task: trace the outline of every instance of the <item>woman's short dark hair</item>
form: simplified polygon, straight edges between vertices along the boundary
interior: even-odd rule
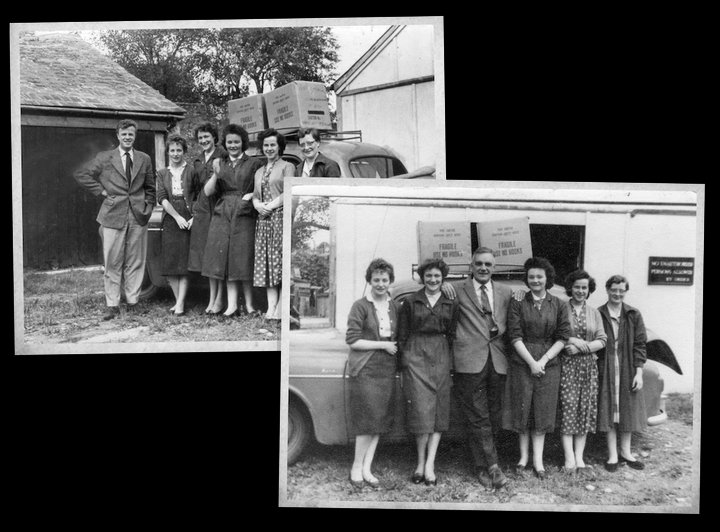
[[[529,269],[542,269],[545,271],[546,279],[546,290],[548,290],[554,286],[555,276],[555,270],[551,263],[546,259],[542,257],[532,257],[527,259],[523,266],[525,271],[524,279],[525,283],[529,288],[528,277]]]
[[[366,271],[366,275],[365,276],[366,282],[370,283],[373,273],[377,271],[387,272],[389,276],[390,283],[394,283],[394,270],[393,266],[382,258],[375,258],[369,265]]]
[[[625,289],[628,290],[630,289],[628,280],[624,276],[619,274],[615,274],[610,277],[605,284],[605,289],[609,290],[613,284],[625,283],[626,287]]]
[[[565,288],[567,296],[572,296],[572,287],[577,280],[588,279],[589,290],[589,294],[592,294],[596,289],[596,283],[594,279],[589,274],[589,273],[582,269],[579,269],[569,273],[565,278],[564,283]]]
[[[434,259],[426,259],[417,269],[421,284],[425,284],[424,283],[423,279],[425,271],[432,269],[436,269],[440,270],[443,280],[445,279],[449,271],[449,266],[441,259]]]
[[[261,151],[263,144],[264,140],[269,137],[275,136],[277,140],[279,155],[282,156],[286,145],[285,137],[273,128],[262,131],[258,136],[258,140]]]
[[[197,141],[200,132],[210,133],[214,139],[214,143],[217,144],[218,140],[218,131],[215,125],[209,122],[199,124],[194,131],[194,137]]]
[[[171,134],[168,138],[166,142],[166,153],[169,153],[171,143],[180,144],[183,149],[183,153],[187,153],[187,142],[184,137],[178,134]]]
[[[315,141],[320,142],[320,133],[318,129],[312,128],[300,128],[298,132],[298,139],[301,139],[308,134],[312,136]]]
[[[223,147],[227,150],[226,142],[227,136],[231,134],[237,135],[241,137],[241,149],[243,152],[247,150],[249,145],[249,139],[247,131],[241,126],[236,124],[231,123],[226,126],[223,130]]]

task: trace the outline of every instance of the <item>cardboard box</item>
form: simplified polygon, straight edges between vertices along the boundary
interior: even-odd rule
[[[264,94],[265,105],[267,111],[268,127],[279,129],[290,128],[315,128],[325,130],[332,128],[327,93],[324,84],[317,82],[295,81]]]
[[[246,129],[248,133],[256,133],[267,129],[267,117],[263,95],[255,95],[233,100],[228,102],[228,112],[229,122],[239,125]]]
[[[533,256],[532,250],[528,216],[510,219],[499,220],[488,222],[478,222],[477,227],[479,245],[492,249],[498,271],[505,269],[521,269],[525,261]]]
[[[426,259],[442,259],[447,265],[467,265],[472,261],[471,238],[471,227],[468,221],[456,222],[428,222],[418,221],[418,264],[422,264]]]

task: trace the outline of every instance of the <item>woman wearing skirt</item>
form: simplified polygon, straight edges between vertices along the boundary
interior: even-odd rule
[[[259,134],[258,140],[267,159],[265,166],[257,170],[254,180],[254,189],[253,204],[259,215],[256,227],[255,240],[254,287],[266,287],[268,306],[265,319],[280,320],[280,288],[282,277],[282,244],[283,198],[284,181],[286,177],[293,177],[295,169],[294,165],[281,159],[285,146],[285,137],[273,129],[268,129]]]
[[[397,347],[396,340],[397,306],[388,293],[389,286],[394,280],[393,266],[382,259],[375,259],[367,267],[365,278],[372,288],[368,295],[355,301],[349,313],[345,342],[351,347],[348,362],[349,407],[350,411],[349,422],[350,433],[355,436],[355,452],[349,480],[354,488],[360,488],[367,485],[373,488],[379,487],[379,480],[372,474],[372,463],[380,435],[391,430],[393,423]]]
[[[157,188],[158,202],[163,206],[162,229],[162,273],[166,276],[176,299],[175,305],[169,310],[176,316],[183,316],[189,277],[188,266],[188,257],[190,241],[190,231],[193,224],[192,209],[197,197],[199,185],[196,173],[192,165],[188,165],[184,159],[187,148],[186,140],[178,135],[173,135],[168,138],[167,147],[169,166],[158,171]]]

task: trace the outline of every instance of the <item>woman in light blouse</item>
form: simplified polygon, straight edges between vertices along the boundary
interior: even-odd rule
[[[373,488],[379,487],[379,480],[372,474],[372,463],[380,435],[392,429],[394,408],[397,343],[396,327],[398,310],[396,304],[390,297],[388,291],[390,285],[394,280],[394,271],[391,264],[380,258],[372,260],[366,271],[365,279],[371,288],[370,293],[354,302],[348,316],[346,342],[351,348],[348,361],[349,411],[349,430],[355,437],[355,448],[354,459],[350,474],[350,481],[353,487],[358,488],[367,485]]]
[[[571,331],[569,340],[560,356],[561,364],[560,395],[560,430],[565,459],[564,467],[567,472],[572,472],[577,468],[578,474],[586,469],[583,456],[588,432],[595,433],[597,417],[598,373],[595,353],[605,347],[607,338],[599,311],[587,304],[587,299],[596,289],[595,281],[586,271],[579,269],[568,274],[564,283],[567,295],[571,297],[567,304],[567,308]]]
[[[169,166],[158,171],[157,186],[157,198],[163,208],[162,229],[162,273],[166,276],[176,299],[175,305],[169,310],[178,317],[185,313],[184,305],[189,282],[188,259],[190,240],[190,230],[193,224],[192,210],[199,191],[199,183],[194,167],[183,160],[187,149],[187,144],[184,138],[178,135],[171,135],[167,142],[167,151],[169,159]]]
[[[266,319],[280,320],[280,289],[282,277],[282,253],[283,193],[285,177],[293,177],[295,170],[294,164],[281,159],[285,146],[285,137],[272,128],[259,133],[258,140],[267,159],[265,166],[257,170],[254,177],[254,189],[253,204],[258,214],[255,237],[254,281],[253,285],[257,287],[266,287],[268,307],[265,315]]]

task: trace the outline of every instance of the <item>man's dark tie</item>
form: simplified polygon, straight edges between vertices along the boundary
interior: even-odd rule
[[[132,175],[132,159],[130,155],[129,151],[125,153],[126,160],[125,171],[126,178],[128,182],[129,183],[130,183]]]
[[[492,309],[490,305],[489,298],[487,292],[487,285],[483,284],[481,287],[481,302],[483,309],[485,317],[489,319],[491,338],[498,334],[498,328],[496,323],[492,315]]]

